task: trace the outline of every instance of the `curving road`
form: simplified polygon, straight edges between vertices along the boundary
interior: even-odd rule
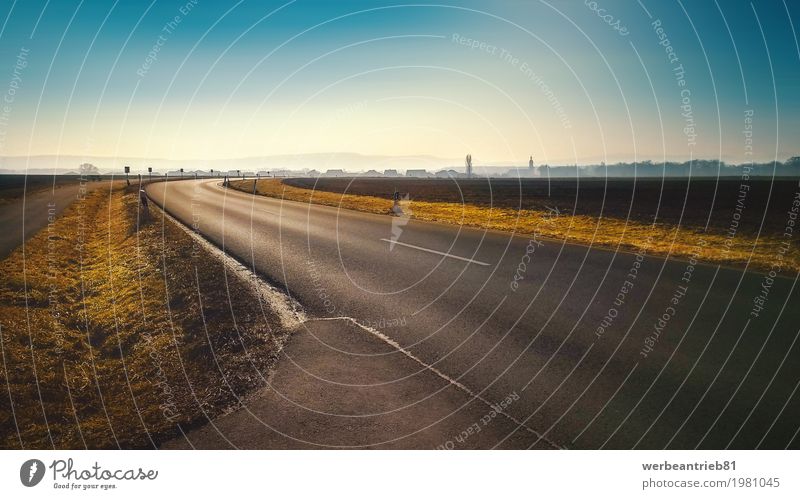
[[[775,279],[759,317],[752,316],[753,300],[762,292],[763,274],[619,252],[517,236],[260,197],[221,187],[217,179],[153,184],[146,187],[149,196],[171,214],[296,298],[311,318],[348,317],[383,334],[419,360],[491,403],[519,395],[506,411],[513,420],[558,446],[581,448],[738,448],[799,446],[797,413],[800,408],[800,345],[796,341],[800,324],[800,296],[794,274]],[[509,446],[503,434],[497,434],[494,444]],[[527,262],[525,272],[517,271],[521,262]]]

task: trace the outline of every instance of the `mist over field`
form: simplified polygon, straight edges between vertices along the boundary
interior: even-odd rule
[[[197,172],[208,174],[212,171],[229,173],[246,172],[251,175],[276,173],[280,176],[307,176],[310,171],[313,177],[335,169],[354,176],[366,174],[373,176],[392,169],[403,175],[409,170],[424,170],[431,174],[449,171],[464,174],[463,159],[449,159],[430,156],[375,156],[352,153],[320,153],[211,160],[168,160],[164,159],[57,156],[0,157],[0,174],[62,175],[78,173],[79,165],[85,163],[94,164],[102,174],[122,174],[124,165],[131,165],[134,173],[145,173],[150,166],[158,174],[178,173],[182,167],[185,172]],[[747,175],[789,177],[800,176],[800,157],[793,157],[766,163],[751,162],[738,164],[704,159],[683,162],[643,160],[638,162],[567,164],[536,164],[530,170],[524,160],[517,164],[506,162],[490,162],[474,165],[474,173],[489,177],[592,177],[727,177]]]

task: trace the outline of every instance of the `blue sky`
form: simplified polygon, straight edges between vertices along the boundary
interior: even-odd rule
[[[414,5],[387,1],[162,1],[3,1],[0,10],[0,89],[6,98],[0,122],[0,155],[58,154],[212,159],[249,156],[343,151],[367,154],[424,155],[458,158],[471,151],[477,163],[525,163],[529,155],[552,164],[700,158],[720,158],[731,162],[772,160],[800,154],[800,56],[792,22],[800,29],[800,5],[782,0],[657,1],[649,0],[446,2]],[[671,63],[653,23],[659,24],[679,60]],[[753,116],[752,156],[743,132],[748,112]],[[157,46],[156,59],[147,66],[147,56]]]

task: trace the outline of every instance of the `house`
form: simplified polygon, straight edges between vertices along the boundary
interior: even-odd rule
[[[383,175],[385,177],[396,177],[400,176],[397,170],[395,169],[385,169]]]
[[[410,169],[406,171],[406,177],[421,178],[429,178],[431,175],[424,169]]]
[[[507,170],[504,176],[514,178],[525,178],[536,177],[539,175],[535,169],[525,168],[512,168]]]
[[[383,176],[381,173],[373,169],[372,169],[359,175],[365,177],[379,177]]]
[[[452,178],[456,178],[463,177],[464,175],[455,170],[451,169],[442,170],[435,173],[435,178],[445,178],[443,179]]]
[[[344,177],[346,176],[345,172],[341,169],[329,169],[325,172],[324,176],[327,177]]]

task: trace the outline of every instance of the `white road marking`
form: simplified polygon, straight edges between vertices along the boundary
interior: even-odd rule
[[[397,241],[393,241],[389,239],[382,238],[379,240],[387,242],[391,244],[400,245],[419,250],[452,258],[484,266],[488,266],[491,264],[483,262],[442,252],[410,244],[404,243]]]
[[[499,414],[503,415],[519,427],[522,427],[556,449],[567,449],[556,443],[505,411],[498,405],[483,397],[480,393],[476,393],[471,389],[456,379],[452,378],[432,365],[426,363],[394,340],[380,331],[364,325],[349,316],[336,317],[311,318],[307,322],[318,321],[329,321],[346,320],[366,331],[394,348],[404,355],[417,363],[421,366],[430,371],[456,388],[464,392],[472,398],[480,401]]]

